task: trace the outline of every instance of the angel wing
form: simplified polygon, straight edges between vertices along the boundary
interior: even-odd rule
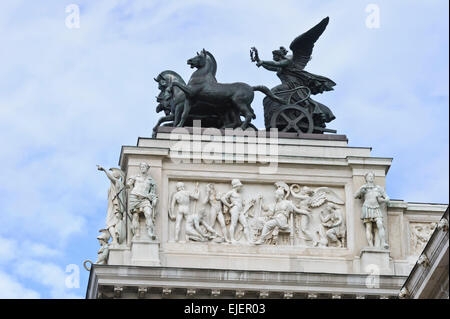
[[[343,205],[344,201],[341,199],[339,197],[334,191],[327,187],[321,187],[317,189],[316,189],[309,203],[311,207],[318,207],[328,201],[337,204]]]
[[[302,34],[293,40],[289,47],[293,53],[293,60],[299,68],[303,69],[307,64],[311,58],[312,51],[315,43],[327,27],[329,21],[329,17],[326,17],[319,23],[306,32]]]

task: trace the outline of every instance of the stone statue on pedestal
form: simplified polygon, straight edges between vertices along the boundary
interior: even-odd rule
[[[97,169],[104,172],[111,182],[111,185],[108,191],[108,204],[106,222],[106,228],[109,232],[110,236],[112,239],[111,244],[114,245],[123,243],[126,236],[125,222],[126,206],[126,194],[124,182],[125,177],[125,173],[121,170],[117,168],[110,168],[111,174],[101,166],[97,164]]]
[[[109,232],[107,229],[102,229],[100,230],[101,234],[97,238],[101,247],[100,248],[98,252],[98,254],[97,261],[94,263],[97,264],[103,265],[107,264],[109,255],[109,246],[108,242],[110,237]]]
[[[376,247],[388,249],[389,247],[386,241],[385,227],[383,220],[383,214],[381,204],[389,205],[390,200],[385,191],[382,187],[374,183],[374,172],[370,172],[365,175],[366,184],[362,185],[354,196],[356,198],[363,200],[361,219],[365,225],[366,235],[369,247]]]
[[[139,221],[139,213],[142,212],[145,217],[147,231],[150,239],[155,240],[156,238],[154,227],[156,212],[155,208],[157,203],[158,198],[156,192],[156,184],[148,172],[150,167],[147,163],[140,163],[140,174],[139,174],[128,179],[127,186],[130,190],[128,200],[129,210],[132,215],[132,223],[131,227],[133,238],[140,238]]]

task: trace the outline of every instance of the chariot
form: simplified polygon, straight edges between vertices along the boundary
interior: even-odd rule
[[[279,132],[294,132],[299,134],[312,133],[336,133],[336,130],[326,128],[315,121],[314,108],[314,104],[307,102],[311,93],[309,88],[305,86],[297,86],[291,89],[286,90],[280,85],[273,88],[271,92],[288,102],[285,104],[281,104],[265,97],[263,101],[264,109],[265,125],[267,129],[274,128],[278,129]]]

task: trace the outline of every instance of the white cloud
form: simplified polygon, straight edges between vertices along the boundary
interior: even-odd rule
[[[51,298],[82,298],[82,296],[76,294],[70,291],[70,290],[66,285],[66,281],[67,275],[61,267],[53,263],[49,262],[47,263],[34,260],[26,260],[16,265],[15,273],[19,276],[40,284],[48,288],[49,292]]]
[[[98,249],[95,237],[104,224],[108,180],[94,168],[96,163],[107,167],[116,166],[121,145],[134,145],[138,136],[149,136],[158,116],[154,112],[157,88],[152,78],[164,69],[173,69],[187,80],[192,72],[185,61],[204,47],[214,54],[218,62],[218,79],[222,82],[240,81],[272,87],[280,83],[276,75],[251,64],[248,52],[251,45],[258,48],[262,58],[270,59],[272,50],[281,45],[288,47],[292,39],[328,15],[331,23],[316,45],[308,71],[330,77],[337,82],[336,90],[316,97],[318,101],[330,106],[337,117],[329,126],[348,136],[351,146],[373,146],[375,156],[395,157],[388,178],[390,196],[411,201],[448,202],[448,25],[448,2],[378,1],[381,11],[381,28],[369,30],[365,26],[365,4],[358,1],[232,1],[108,1],[77,1],[81,9],[80,29],[66,29],[65,24],[65,5],[59,1],[39,2],[0,2],[0,35],[4,49],[0,51],[0,59],[7,62],[0,64],[0,139],[3,169],[0,173],[0,217],[3,229],[8,229],[8,241],[0,241],[0,260],[10,261],[24,249],[32,259],[54,258],[73,253],[74,247],[85,247],[87,256]],[[253,105],[257,115],[256,126],[263,127],[262,94],[257,93]],[[57,287],[63,267],[54,264],[57,277],[39,281],[45,287]],[[55,296],[65,291],[61,288],[53,288]],[[35,265],[41,272],[51,266]],[[18,243],[28,242],[28,248]]]
[[[25,252],[24,254],[28,256],[35,257],[54,257],[59,256],[62,254],[59,250],[51,248],[41,243],[37,243],[28,241],[26,241],[23,245]]]
[[[16,258],[17,252],[17,245],[16,241],[11,239],[5,238],[0,236],[0,265],[5,264]]]
[[[0,270],[0,299],[36,299],[40,297],[39,293],[33,290],[25,288],[22,284],[17,281],[11,276],[7,274]]]

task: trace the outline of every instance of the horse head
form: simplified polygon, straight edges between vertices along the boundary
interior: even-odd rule
[[[195,68],[199,69],[205,66],[206,64],[207,57],[207,53],[204,48],[200,53],[197,52],[196,56],[187,60],[187,64],[192,68],[196,67]]]
[[[153,79],[158,83],[158,89],[162,91],[166,89],[168,85],[167,80],[160,74],[157,76],[158,77]]]
[[[156,108],[156,112],[158,113],[162,111],[167,115],[170,114],[171,107],[170,102],[171,104],[172,93],[167,89],[163,90],[162,89],[160,93],[156,98],[158,104]]]

